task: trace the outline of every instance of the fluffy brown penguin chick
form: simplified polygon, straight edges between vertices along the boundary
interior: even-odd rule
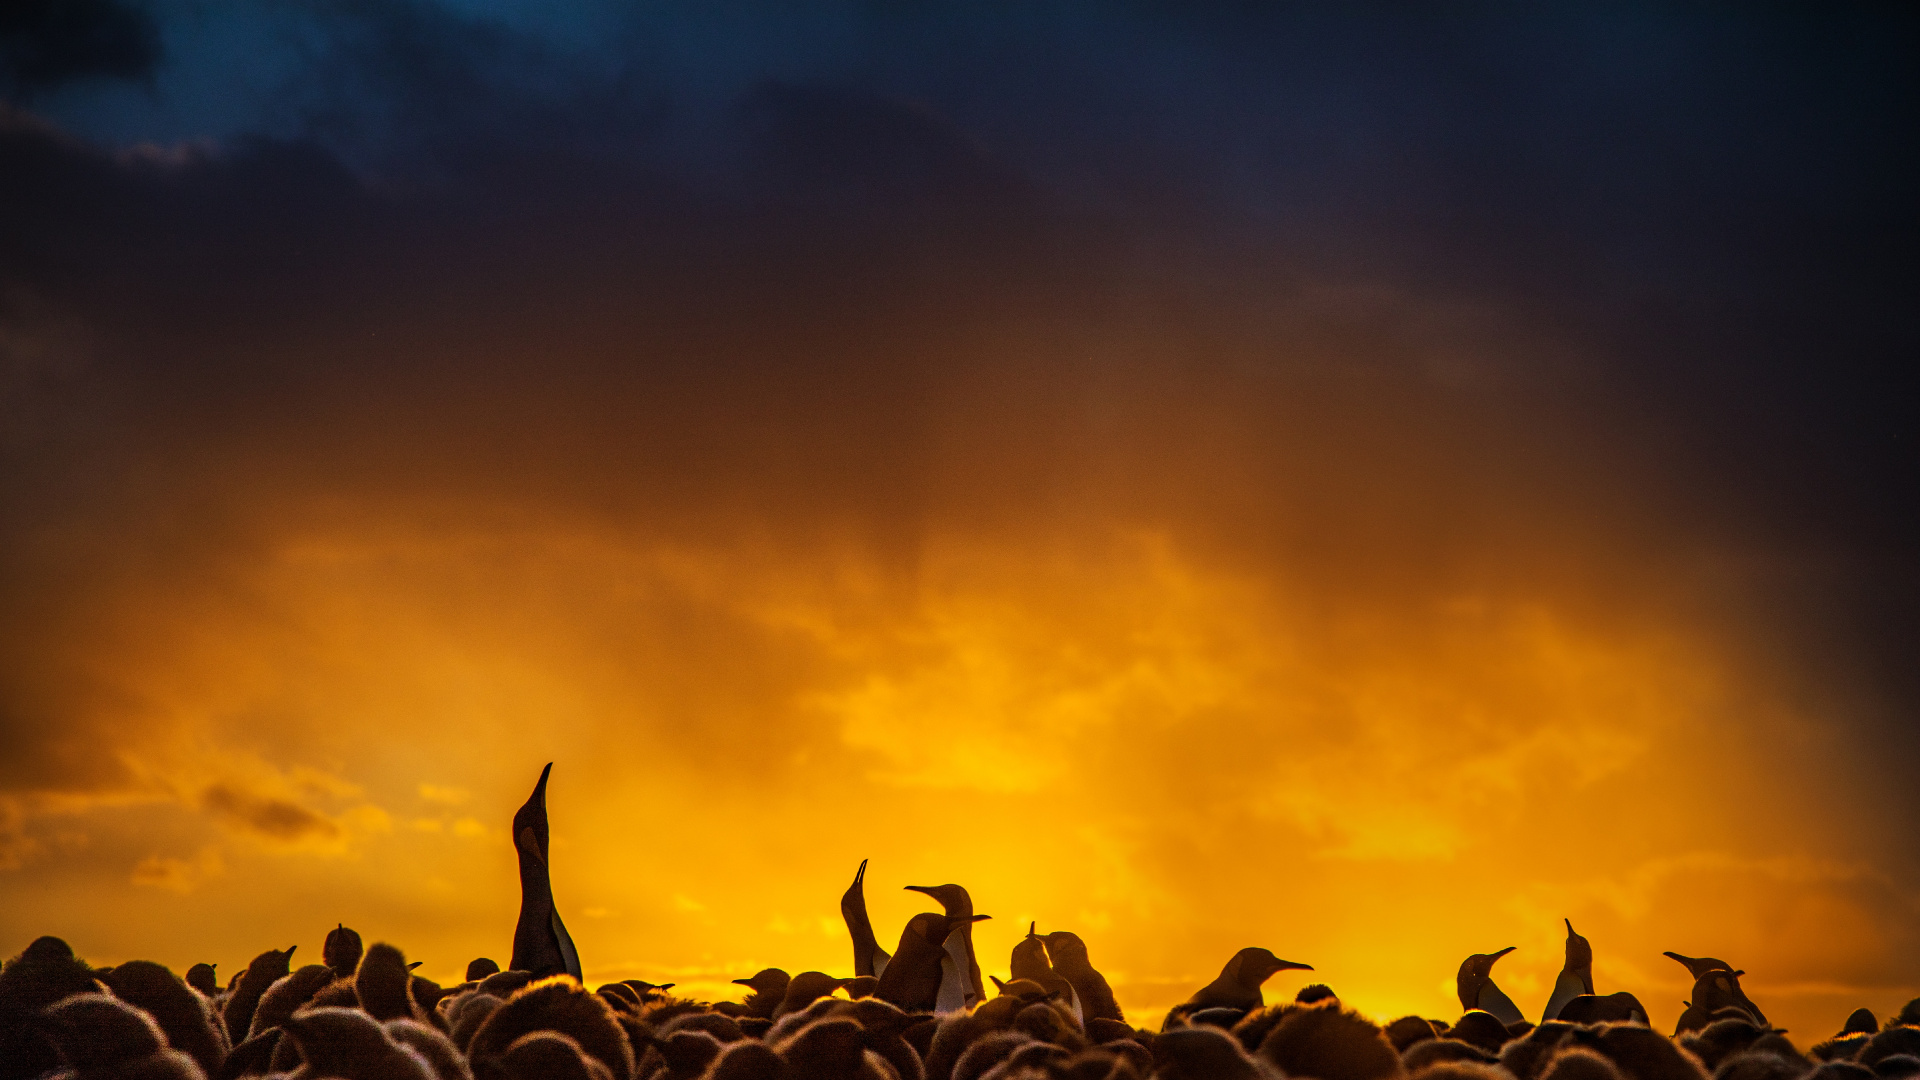
[[[358,933],[340,923],[334,931],[328,932],[323,943],[323,963],[334,972],[337,977],[348,978],[353,976],[362,958],[363,950],[362,940]]]
[[[496,962],[490,958],[482,957],[470,961],[465,972],[465,980],[469,982],[478,982],[502,970]]]
[[[61,1062],[51,1046],[32,1027],[37,1013],[67,996],[94,992],[95,971],[75,955],[66,941],[46,935],[30,943],[23,951],[0,968],[0,1080],[23,1080],[57,1067]]]
[[[118,998],[146,1012],[158,1025],[170,1046],[191,1056],[203,1071],[211,1075],[225,1059],[228,1048],[224,1035],[224,1025],[217,1020],[207,1000],[164,966],[150,961],[129,961],[101,974],[101,979]]]
[[[972,1041],[965,1047],[951,1067],[949,1074],[951,1080],[977,1080],[995,1069],[1022,1048],[1035,1042],[1031,1037],[1021,1032],[1006,1030],[987,1033]]]
[[[1251,947],[1240,950],[1227,961],[1218,977],[1190,997],[1188,1001],[1170,1010],[1162,1029],[1169,1030],[1184,1022],[1190,1014],[1211,1008],[1231,1008],[1246,1012],[1264,1006],[1263,984],[1273,975],[1284,970],[1312,970],[1312,966],[1279,959],[1266,948]]]
[[[1707,1074],[1698,1059],[1655,1031],[1637,1024],[1608,1024],[1596,1030],[1598,1045],[1594,1048],[1609,1059],[1630,1080],[1706,1080]]]
[[[866,1049],[865,1033],[860,1024],[850,1017],[827,1017],[807,1025],[775,1047],[791,1075],[797,1078],[832,1078],[836,1080],[889,1080],[895,1071]]]
[[[1384,1080],[1402,1075],[1401,1058],[1377,1026],[1353,1010],[1325,1006],[1297,1008],[1286,1013],[1262,1041],[1257,1054],[1290,1076],[1312,1076],[1320,1080]]]
[[[299,1049],[302,1062],[286,1080],[435,1080],[430,1064],[415,1051],[393,1040],[379,1022],[360,1010],[340,1008],[307,1009],[288,1019],[281,1028]]]
[[[399,1044],[412,1049],[427,1062],[437,1080],[472,1080],[472,1075],[464,1057],[446,1034],[436,1028],[413,1020],[398,1019],[386,1022],[383,1026],[389,1037]]]
[[[720,1002],[713,1005],[714,1011],[736,1017],[754,1017],[772,1019],[784,996],[791,979],[786,971],[776,968],[766,968],[750,977],[732,980],[734,984],[748,987],[752,991],[742,1003]]]
[[[273,984],[290,973],[290,961],[297,945],[283,950],[269,950],[255,957],[241,975],[226,1003],[223,1016],[230,1040],[235,1043],[243,1041],[249,1033],[254,1012],[260,999]]]
[[[216,974],[216,964],[196,963],[189,968],[184,981],[191,987],[205,996],[211,998],[219,992],[219,986]]]
[[[783,1080],[786,1076],[786,1065],[774,1050],[763,1042],[755,1040],[744,1040],[727,1047],[710,1065],[701,1080]]]
[[[1200,1026],[1163,1032],[1155,1038],[1151,1049],[1155,1065],[1154,1080],[1278,1080],[1271,1065],[1257,1061],[1247,1054],[1236,1039],[1218,1028]]]
[[[361,1006],[370,1016],[382,1021],[405,1018],[420,1019],[410,990],[411,970],[402,951],[389,943],[377,943],[367,950],[354,976],[354,988]]]
[[[515,1040],[532,1031],[550,1030],[572,1037],[582,1050],[605,1066],[614,1080],[632,1080],[635,1062],[633,1050],[623,1029],[605,1000],[589,992],[569,976],[556,976],[530,985],[491,1012],[473,1033],[468,1049],[469,1062],[478,1079],[502,1075],[496,1067],[499,1058]]]
[[[573,1039],[556,1031],[540,1030],[522,1035],[501,1054],[497,1063],[498,1075],[507,1080],[608,1080],[609,1074],[605,1066],[583,1050]]]
[[[333,970],[325,965],[316,964],[304,966],[272,984],[262,996],[255,1010],[248,1037],[254,1037],[270,1028],[278,1026],[313,999],[320,991],[337,981]]]
[[[1540,1074],[1540,1080],[1627,1080],[1622,1072],[1606,1057],[1589,1049],[1575,1047],[1561,1050],[1550,1058]]]
[[[71,996],[46,1009],[38,1018],[37,1027],[52,1040],[60,1056],[73,1069],[69,1075],[80,1080],[130,1078],[196,1080],[202,1075],[198,1065],[185,1053],[170,1049],[160,1028],[146,1012],[106,994],[90,993]]]

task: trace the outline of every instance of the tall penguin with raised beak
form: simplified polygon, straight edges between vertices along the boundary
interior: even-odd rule
[[[583,977],[577,951],[558,914],[553,898],[549,870],[549,837],[545,795],[552,764],[548,762],[529,798],[513,817],[512,832],[518,855],[522,902],[512,947],[511,969],[531,972],[537,977],[567,974],[580,981]]]
[[[1593,954],[1589,941],[1574,931],[1569,920],[1564,920],[1567,928],[1564,965],[1542,1016],[1542,1022],[1558,1019],[1566,1005],[1576,997],[1595,994],[1592,973]]]
[[[1508,996],[1495,985],[1491,977],[1491,968],[1498,959],[1513,951],[1515,947],[1506,947],[1492,954],[1473,954],[1464,960],[1457,974],[1457,992],[1463,1009],[1470,1011],[1477,1009],[1490,1013],[1503,1024],[1510,1025],[1523,1022],[1524,1017]]]
[[[954,923],[943,944],[955,977],[943,980],[940,998],[935,1011],[943,1013],[978,1005],[985,1000],[981,969],[973,952],[972,925],[975,920],[972,902],[965,888],[955,883],[936,886],[906,886],[906,890],[922,892],[941,903],[945,914]]]
[[[863,859],[850,886],[843,895],[840,904],[842,915],[851,935],[854,951],[854,977],[880,977],[892,956],[880,946],[871,926],[864,899],[863,881],[868,861]]]

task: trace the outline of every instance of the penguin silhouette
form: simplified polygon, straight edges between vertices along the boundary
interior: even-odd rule
[[[1124,1022],[1124,1018],[1108,982],[1091,964],[1086,944],[1076,935],[1066,931],[1055,931],[1045,936],[1046,949],[1055,974],[1065,979],[1072,988],[1076,1001],[1078,1017],[1083,1022],[1094,1019],[1104,1019]]]
[[[945,944],[957,920],[946,915],[928,912],[915,915],[903,930],[896,952],[880,977],[874,996],[908,1012],[936,1011],[942,1000],[964,999],[960,972],[946,949]],[[981,921],[989,916],[973,915],[967,921]]]
[[[72,1071],[60,1075],[71,1077],[137,1077],[141,1080],[200,1080],[203,1071],[188,1054],[169,1048],[163,1033],[149,1014],[106,993],[88,993],[69,996],[40,1013],[35,1026],[48,1037]]]
[[[542,977],[567,974],[580,981],[583,977],[577,951],[555,907],[549,872],[549,835],[545,796],[552,763],[546,765],[528,800],[515,814],[511,826],[518,856],[522,898],[520,914],[514,935],[510,967]]]
[[[1311,966],[1280,959],[1265,948],[1250,947],[1239,950],[1225,965],[1217,978],[1196,992],[1188,1001],[1171,1009],[1163,1025],[1163,1031],[1173,1030],[1191,1014],[1213,1008],[1238,1009],[1244,1013],[1265,1005],[1261,987],[1268,978],[1282,970],[1313,970]]]
[[[804,1010],[820,999],[828,997],[843,986],[846,981],[818,971],[806,971],[793,976],[790,980],[780,1002],[771,1017],[777,1020],[792,1013]]]
[[[949,1012],[959,1008],[976,1006],[985,999],[981,971],[974,952],[972,938],[973,904],[965,888],[955,883],[936,886],[906,886],[906,890],[922,892],[941,903],[945,914],[951,919],[957,920],[943,945],[953,964],[959,979],[956,989],[959,1001],[943,1000],[936,1011]]]
[[[854,976],[880,976],[890,959],[890,954],[880,947],[872,929],[865,905],[863,883],[868,861],[863,859],[850,886],[841,898],[841,911],[852,938],[854,951]]]
[[[249,1031],[253,1014],[261,997],[274,982],[290,973],[290,959],[298,945],[282,950],[269,950],[255,957],[237,979],[236,983],[222,1011],[230,1042],[236,1044],[245,1040]]]
[[[1739,988],[1738,977],[1745,972],[1716,968],[1707,970],[1696,979],[1689,1001],[1676,1026],[1675,1037],[1686,1032],[1703,1030],[1721,1017],[1717,1015],[1722,1009],[1735,1008],[1746,1012],[1745,997]],[[1764,1021],[1759,1021],[1759,1026],[1765,1027]]]
[[[357,932],[338,922],[336,930],[328,932],[323,943],[323,963],[340,978],[349,978],[354,974],[363,954],[362,939]]]
[[[1457,992],[1463,1009],[1467,1011],[1478,1009],[1490,1013],[1503,1024],[1510,1025],[1523,1022],[1524,1017],[1508,996],[1495,985],[1490,974],[1492,966],[1499,959],[1516,948],[1508,947],[1491,954],[1473,954],[1462,962],[1457,975]]]
[[[1673,951],[1665,951],[1664,955],[1682,964],[1697,982],[1709,973],[1715,971],[1733,972],[1733,999],[1723,1004],[1731,1004],[1748,1012],[1760,1027],[1765,1028],[1770,1026],[1762,1011],[1745,995],[1738,982],[1738,976],[1745,971],[1735,971],[1732,965],[1720,959],[1708,957],[1689,957]]]
[[[187,984],[205,996],[211,998],[220,991],[215,971],[217,964],[197,963],[190,967],[185,978]]]
[[[752,992],[742,1003],[720,1002],[714,1005],[714,1011],[731,1016],[771,1019],[783,999],[791,980],[787,972],[777,968],[767,968],[750,977],[732,980],[734,984],[748,987]]]
[[[1057,995],[1057,999],[1065,1005],[1076,1020],[1084,1026],[1087,1015],[1073,984],[1054,969],[1045,939],[1037,934],[1037,923],[1030,923],[1029,934],[1016,945],[1012,952],[1010,968],[1011,982],[1027,982],[1042,988],[1045,992]]]
[[[1558,1019],[1566,1005],[1576,997],[1595,994],[1592,978],[1592,951],[1589,941],[1573,930],[1570,920],[1564,920],[1567,928],[1564,964],[1542,1016],[1542,1022]]]

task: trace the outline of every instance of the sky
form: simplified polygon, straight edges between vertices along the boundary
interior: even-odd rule
[[[591,982],[639,977],[715,998],[764,965],[851,973],[837,901],[863,858],[874,927],[885,945],[926,901],[903,886],[961,882],[975,898],[982,968],[999,974],[1028,924],[1080,933],[1132,1021],[1149,1028],[1248,944],[1315,967],[1273,979],[1270,1000],[1322,980],[1368,1015],[1453,1017],[1459,960],[1513,945],[1495,980],[1536,1015],[1560,967],[1564,917],[1593,942],[1599,991],[1631,990],[1670,1031],[1691,983],[1663,950],[1730,959],[1752,997],[1803,1046],[1920,995],[1920,664],[1916,427],[1916,21],[1897,5],[1182,4],[33,0],[0,22],[0,954],[55,933],[91,961],[217,962],[224,977],[268,947],[310,952],[342,920],[452,982],[476,955],[507,961],[519,896],[507,823],[549,760],[554,890]]]

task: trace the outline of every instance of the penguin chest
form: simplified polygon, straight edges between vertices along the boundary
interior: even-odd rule
[[[957,966],[951,954],[943,954],[940,959],[940,980],[934,1012],[941,1014],[964,1010],[967,986],[964,966]]]
[[[1505,1024],[1512,1024],[1522,1022],[1524,1018],[1510,998],[1489,980],[1481,989],[1476,1000],[1475,1007],[1488,1012]]]
[[[1543,1022],[1557,1019],[1566,1005],[1574,999],[1587,993],[1585,983],[1579,974],[1570,970],[1563,970],[1559,976],[1543,1015]]]

